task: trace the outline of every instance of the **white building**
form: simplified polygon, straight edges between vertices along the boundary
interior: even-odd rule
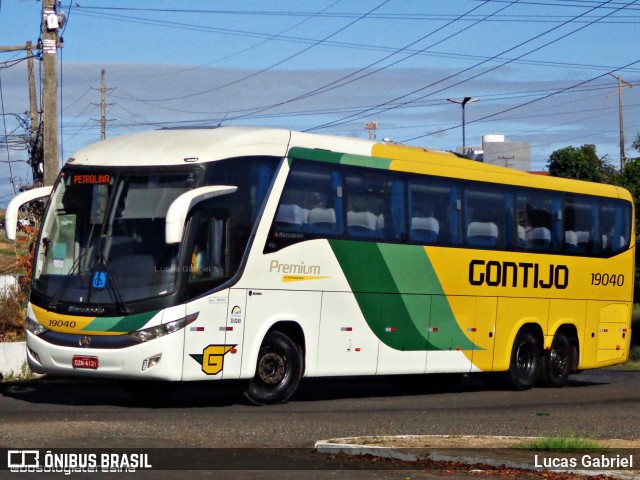
[[[466,156],[469,158],[491,164],[503,166],[523,171],[531,171],[531,145],[527,142],[518,142],[506,141],[505,135],[497,134],[488,134],[482,136],[482,147],[474,146],[466,147]],[[462,154],[462,148],[458,147],[457,152]]]

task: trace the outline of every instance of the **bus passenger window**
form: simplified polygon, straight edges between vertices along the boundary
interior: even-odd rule
[[[340,176],[334,171],[326,166],[302,161],[295,161],[285,185],[272,227],[271,239],[275,241],[272,248],[280,248],[305,239],[306,235],[313,237],[328,235],[338,235],[342,232],[340,216],[341,212],[340,180]],[[294,237],[279,234],[282,232],[298,233]]]
[[[505,244],[504,235],[505,229],[505,193],[493,188],[472,186],[464,190],[464,215],[466,227],[466,243],[470,246],[496,248],[503,248]]]
[[[533,193],[526,192],[517,194],[516,207],[516,212],[517,226],[519,241],[518,243],[522,249],[521,237],[524,232],[524,249],[528,251],[550,251],[552,244],[553,211],[551,199],[536,195]]]
[[[587,254],[595,253],[598,246],[594,242],[596,239],[593,233],[596,223],[597,205],[590,199],[583,197],[568,195],[565,200],[564,209],[565,249],[568,253]]]
[[[362,169],[354,169],[346,175],[345,189],[346,203],[346,221],[348,234],[351,238],[393,241],[400,241],[404,235],[404,184],[394,176],[372,173]]]
[[[434,179],[421,179],[408,181],[409,197],[409,204],[408,208],[409,226],[408,238],[411,243],[426,244],[448,244],[453,243],[452,238],[457,238],[457,207],[451,187],[446,182]]]
[[[628,248],[630,238],[630,228],[631,208],[630,204],[626,202],[606,201],[600,207],[600,226],[602,246],[602,253],[606,255],[610,255],[618,253]]]

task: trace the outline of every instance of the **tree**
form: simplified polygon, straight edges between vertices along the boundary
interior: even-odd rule
[[[598,157],[595,145],[591,144],[587,144],[577,148],[571,146],[555,151],[551,154],[547,164],[550,175],[560,177],[603,183],[611,183],[617,173],[616,169],[607,162],[607,157]]]
[[[623,187],[630,191],[636,205],[640,205],[640,158],[628,159],[622,172],[617,171],[614,166],[608,164],[606,157],[598,158],[595,145],[587,144],[579,148],[569,147],[554,151],[550,156],[547,165],[550,175],[555,176],[611,184]],[[640,254],[636,259],[636,276],[635,283],[640,289]],[[640,216],[636,215],[636,242],[640,242]],[[640,133],[634,142],[633,147],[640,151]]]
[[[638,202],[640,199],[640,158],[633,159],[627,159],[624,170],[617,175],[613,183],[623,187],[630,191],[637,205],[640,205]]]

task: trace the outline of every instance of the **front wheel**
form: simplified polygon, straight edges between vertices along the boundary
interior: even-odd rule
[[[245,396],[253,403],[257,405],[263,405],[283,403],[294,393],[299,383],[302,373],[302,363],[301,352],[296,343],[283,333],[276,331],[267,334],[261,346],[258,356],[255,375],[250,381],[244,392]]]
[[[540,365],[540,350],[539,343],[535,335],[528,330],[524,329],[518,332],[513,345],[508,375],[510,382],[515,389],[520,390],[527,390],[532,388],[535,384],[539,375]]]
[[[574,348],[565,334],[558,332],[553,339],[550,349],[546,351],[542,359],[541,378],[544,385],[551,387],[559,388],[566,385],[568,377],[571,372],[574,363],[573,358],[573,352]]]

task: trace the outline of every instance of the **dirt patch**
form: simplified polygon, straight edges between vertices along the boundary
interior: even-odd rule
[[[452,449],[475,448],[489,448],[493,449],[502,448],[513,448],[530,442],[537,437],[489,436],[434,435],[408,435],[406,436],[382,436],[356,437],[333,439],[329,442],[350,445],[356,445],[374,447],[397,448],[429,449],[440,448]],[[606,448],[619,449],[640,448],[640,440],[614,439],[596,440]]]
[[[328,454],[327,445],[344,455],[367,456],[412,464],[413,468],[432,463],[444,468],[498,476],[506,478],[542,478],[548,480],[573,480],[586,478],[602,480],[617,480],[640,479],[640,471],[627,469],[618,470],[614,468],[590,469],[579,468],[580,462],[576,460],[576,468],[563,468],[562,463],[551,469],[537,458],[554,458],[560,461],[566,460],[569,467],[574,467],[570,460],[584,457],[596,457],[601,454],[591,453],[587,450],[582,453],[539,452],[517,448],[541,437],[487,436],[441,435],[410,435],[406,436],[379,436],[340,438],[319,442]],[[614,439],[598,439],[598,443],[607,449],[614,449],[629,455],[630,449],[640,448],[640,440]],[[611,452],[612,457],[620,457],[615,452]]]

